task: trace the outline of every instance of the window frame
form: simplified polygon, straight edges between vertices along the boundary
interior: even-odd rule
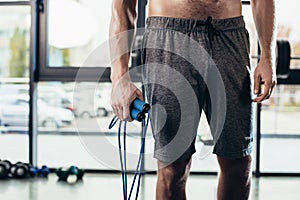
[[[29,0],[27,1],[0,1],[0,6],[30,6],[31,4]]]
[[[47,51],[48,45],[47,25],[48,19],[47,10],[48,12],[48,5],[49,0],[44,0],[39,3],[43,3],[42,9],[39,9],[39,21],[37,29],[38,30],[39,44],[38,48],[39,56],[38,62],[39,66],[36,70],[37,77],[37,81],[58,81],[71,82],[75,81],[94,82],[96,81],[101,82],[110,82],[110,67],[97,66],[91,67],[82,67],[84,68],[69,66],[56,67],[49,66],[47,62],[49,58],[47,57],[49,56]],[[145,6],[146,0],[138,0],[138,8],[140,12],[138,12],[137,21],[137,27],[145,27]],[[140,82],[142,77],[138,74],[134,74],[130,72],[131,77],[134,82]],[[81,77],[76,77],[76,76],[80,68]],[[101,74],[101,80],[98,79]],[[137,34],[142,34],[141,32]]]

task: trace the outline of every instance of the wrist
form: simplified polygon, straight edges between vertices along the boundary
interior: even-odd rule
[[[271,58],[275,56],[275,53],[274,53],[270,51],[261,51],[261,57],[266,58]]]
[[[128,70],[129,70],[127,62],[125,62],[122,60],[116,60],[111,63],[111,69],[110,67],[111,71],[110,78],[112,82],[115,82],[121,79],[124,75],[128,74]]]
[[[111,73],[110,77],[111,81],[113,84],[120,80],[120,79],[129,78],[129,75],[128,70],[124,70],[124,71],[115,72],[111,71]]]
[[[266,48],[261,48],[261,58],[272,60],[272,59],[276,58],[276,45],[270,45],[270,47]]]
[[[112,83],[114,83],[121,79],[122,77],[122,75],[120,74],[111,74],[110,78]]]
[[[276,57],[275,53],[267,52],[262,52],[260,56],[260,60],[262,61],[269,62],[273,64],[275,63]]]

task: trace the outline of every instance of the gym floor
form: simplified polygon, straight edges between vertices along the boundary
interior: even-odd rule
[[[21,180],[10,180],[0,181],[0,199],[7,200],[14,200],[18,199],[27,200],[51,200],[55,199],[64,200],[101,200],[122,199],[121,182],[121,178],[120,174],[86,174],[83,181],[75,184],[69,184],[58,182],[56,175],[52,174],[46,179],[40,178]],[[251,200],[265,200],[269,199],[276,200],[299,200],[300,196],[300,178],[272,178],[262,177],[260,178],[253,178],[252,181]],[[216,187],[217,183],[217,176],[190,175],[187,188],[189,200],[203,199],[206,200],[215,200]],[[143,179],[139,200],[153,200],[155,196],[155,189],[156,175],[146,175]]]

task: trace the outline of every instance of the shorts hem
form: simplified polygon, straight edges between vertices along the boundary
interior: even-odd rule
[[[177,157],[179,158],[175,158],[175,155],[173,157],[172,155],[170,156],[164,155],[160,153],[155,152],[153,157],[162,162],[167,163],[169,164],[174,162],[177,161],[185,160],[192,156],[197,151],[194,149],[187,151],[180,156],[181,157],[176,156]]]
[[[220,157],[227,159],[233,160],[235,159],[239,159],[247,156],[252,154],[252,147],[253,146],[249,147],[238,152],[222,153],[217,153],[214,151],[213,153]]]

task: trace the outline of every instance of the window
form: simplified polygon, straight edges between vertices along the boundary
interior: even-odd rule
[[[47,41],[47,51],[48,61],[47,66],[54,67],[72,66],[73,67],[88,67],[84,65],[86,59],[93,50],[103,43],[108,41],[109,35],[108,29],[109,25],[110,17],[111,0],[102,1],[92,0],[48,0],[48,13],[47,17],[48,27],[47,32],[48,36]],[[106,51],[98,55],[99,63],[98,61],[98,66],[106,66],[107,56]],[[89,66],[93,68],[97,66]],[[104,61],[100,62],[102,58]]]
[[[40,82],[38,85],[38,119],[39,123],[38,138],[38,161],[39,165],[47,164],[51,167],[56,167],[72,165],[77,165],[81,167],[90,169],[115,170],[119,168],[118,158],[117,133],[117,126],[109,131],[108,126],[113,116],[112,109],[110,105],[110,99],[111,83],[97,83],[83,82],[77,83],[71,82],[67,83],[59,82]],[[128,137],[128,152],[138,152],[140,141],[139,137],[141,129],[139,122],[129,123],[127,129]],[[129,169],[134,169],[134,161],[131,167],[129,163]],[[141,83],[136,85],[140,87]],[[149,132],[149,140],[151,135]]]
[[[0,87],[0,93],[1,97],[0,106],[0,155],[1,159],[8,159],[12,161],[19,161],[28,162],[28,158],[29,154],[28,149],[28,130],[29,108],[28,104],[20,100],[25,98],[28,102],[28,91],[29,87],[28,83],[29,71],[29,43],[30,19],[30,6],[10,6],[0,5]]]
[[[283,38],[288,40],[291,44],[291,56],[298,58],[291,61],[291,68],[294,69],[300,69],[300,39],[299,34],[300,36],[300,30],[299,25],[300,15],[298,14],[299,10],[297,9],[300,5],[299,1],[295,0],[283,1],[278,1],[280,0],[277,1],[278,11],[278,38]]]
[[[109,74],[110,69],[108,67],[110,63],[108,53],[109,52],[108,45],[108,27],[110,16],[111,1],[81,0],[77,1],[73,0],[44,0],[44,10],[40,11],[39,15],[40,19],[40,23],[38,29],[40,37],[39,44],[39,50],[40,54],[39,61],[38,79],[41,81],[74,81],[80,79],[80,81],[89,81],[100,82],[110,81]],[[78,77],[78,73],[85,75]]]

